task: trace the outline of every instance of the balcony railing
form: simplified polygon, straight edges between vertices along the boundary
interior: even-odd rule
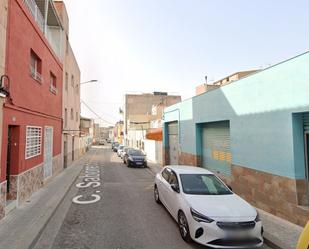
[[[27,7],[37,23],[42,32],[44,32],[44,19],[35,1],[33,0],[24,0],[25,3]]]
[[[62,55],[61,46],[61,33],[62,31],[60,26],[54,27],[49,26],[45,27],[45,23],[44,18],[38,6],[35,1],[36,0],[24,0],[24,2],[32,16],[33,16],[38,26],[49,42],[54,52],[55,52],[59,59],[61,59]]]

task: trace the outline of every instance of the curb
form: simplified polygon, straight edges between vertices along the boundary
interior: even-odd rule
[[[38,241],[47,225],[50,221],[51,219],[54,215],[56,211],[65,198],[67,194],[71,188],[74,184],[76,180],[79,176],[81,171],[83,170],[84,166],[82,166],[81,170],[77,173],[72,182],[65,191],[54,209],[50,215],[44,223],[44,224],[34,238],[28,248],[29,249],[33,249]],[[82,161],[87,154],[86,152],[83,156],[71,164],[69,167],[74,167],[74,164],[76,164]],[[62,172],[64,172],[63,170]]]
[[[263,234],[264,242],[264,243],[271,247],[271,248],[276,249],[288,249],[287,247],[282,244],[282,242],[281,242],[269,233],[264,231],[264,236]]]

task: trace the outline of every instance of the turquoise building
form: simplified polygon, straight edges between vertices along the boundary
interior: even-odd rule
[[[300,55],[270,67],[259,72],[166,108],[164,114],[163,143],[165,164],[178,164],[195,165],[209,169],[218,175],[234,188],[232,189],[257,207],[298,224],[304,225],[309,218],[309,95],[309,52]]]

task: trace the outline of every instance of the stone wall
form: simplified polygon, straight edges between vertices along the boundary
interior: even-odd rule
[[[2,219],[5,215],[6,198],[6,181],[0,184],[0,219]]]
[[[201,156],[199,156],[183,152],[181,152],[179,156],[179,164],[182,165],[201,166]]]
[[[18,205],[20,205],[31,197],[31,195],[37,191],[43,186],[44,172],[43,168],[43,164],[41,164],[37,166],[19,175],[18,174],[17,185],[17,197]]]
[[[232,177],[227,181],[232,187],[234,192],[240,195],[254,206],[299,225],[304,226],[309,218],[309,208],[299,206],[299,198],[298,200],[300,190],[297,186],[297,182],[296,180],[259,171],[235,165],[232,165]],[[307,187],[303,183],[304,188]],[[299,181],[298,185],[300,185]]]

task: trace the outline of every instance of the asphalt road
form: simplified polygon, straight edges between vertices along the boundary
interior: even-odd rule
[[[38,249],[131,249],[172,249],[207,248],[195,243],[187,244],[181,239],[176,222],[171,217],[162,205],[156,204],[153,198],[153,183],[154,175],[149,169],[137,168],[127,168],[110,148],[106,146],[94,148],[88,164],[86,164],[80,176],[73,185],[63,201],[43,231],[33,248]],[[96,175],[99,170],[100,179],[91,179],[99,181],[101,185],[95,188],[90,187],[84,188],[77,188],[76,184],[81,183],[84,179],[86,166],[88,170],[86,173]],[[93,201],[97,202],[86,204],[77,204],[71,201],[74,197],[82,195],[76,202]],[[265,244],[264,249],[269,248]]]

